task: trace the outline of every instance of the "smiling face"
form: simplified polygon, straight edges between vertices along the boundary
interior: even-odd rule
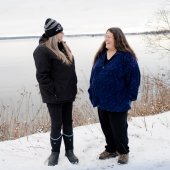
[[[115,42],[113,34],[109,31],[107,31],[105,37],[106,48],[109,50],[115,50]]]

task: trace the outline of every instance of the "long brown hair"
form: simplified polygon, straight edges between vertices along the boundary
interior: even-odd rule
[[[111,27],[113,28],[109,28],[106,32],[107,33],[108,31],[112,33],[114,38],[115,43],[115,47],[117,51],[120,51],[127,52],[131,53],[133,57],[137,59],[137,58],[134,52],[127,41],[125,36],[121,29],[117,27]],[[95,64],[100,55],[103,51],[107,50],[106,47],[106,43],[104,40],[103,42],[95,55],[93,64]]]

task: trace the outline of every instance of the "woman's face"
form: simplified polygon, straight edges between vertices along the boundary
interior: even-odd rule
[[[107,31],[105,37],[106,48],[109,50],[115,50],[115,42],[113,34],[109,31]]]
[[[64,34],[65,33],[61,32],[57,34],[56,37],[58,42],[64,41],[63,40]]]

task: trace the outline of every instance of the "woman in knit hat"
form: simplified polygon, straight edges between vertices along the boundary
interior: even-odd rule
[[[77,91],[77,78],[75,70],[75,65],[73,56],[68,46],[63,40],[64,35],[63,28],[60,23],[53,19],[49,18],[45,22],[44,28],[45,32],[39,40],[39,44],[36,48],[33,54],[35,62],[36,70],[36,77],[39,84],[41,95],[43,102],[47,104],[47,106],[51,120],[51,127],[50,140],[52,149],[51,150],[51,155],[49,156],[48,163],[49,166],[54,166],[58,164],[58,160],[60,151],[61,142],[63,137],[64,142],[65,146],[65,154],[69,161],[74,164],[78,162],[78,158],[74,155],[73,148],[73,135],[72,116],[72,112],[73,102],[75,99]],[[61,133],[61,128],[63,129],[62,134]]]

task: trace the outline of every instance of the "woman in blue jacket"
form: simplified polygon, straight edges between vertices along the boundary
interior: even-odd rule
[[[105,39],[95,56],[92,70],[90,80],[89,94],[91,102],[93,106],[98,108],[98,113],[101,126],[103,132],[105,136],[106,142],[105,150],[100,154],[99,159],[105,159],[118,156],[118,164],[124,164],[128,162],[129,156],[128,135],[127,131],[128,127],[127,119],[128,111],[131,107],[130,104],[137,99],[138,91],[140,83],[140,71],[138,65],[136,56],[134,52],[128,43],[124,34],[120,28],[114,28],[109,28],[106,33]]]

